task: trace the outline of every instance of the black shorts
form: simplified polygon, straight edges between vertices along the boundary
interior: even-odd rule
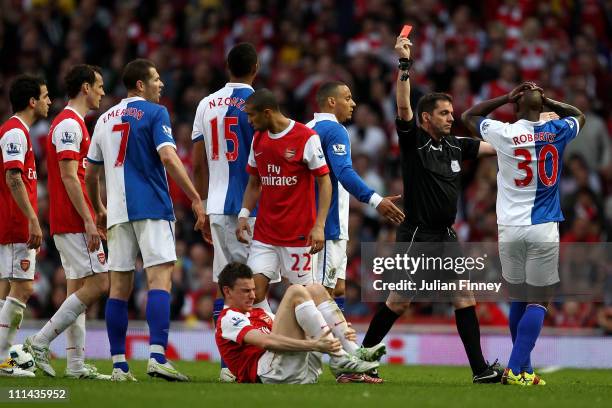
[[[421,258],[423,269],[415,271],[396,271],[394,278],[395,283],[401,279],[409,279],[416,283],[417,293],[409,292],[402,293],[415,300],[425,301],[430,300],[448,300],[450,293],[442,290],[438,287],[431,289],[420,289],[424,286],[433,285],[439,286],[465,278],[465,276],[457,274],[452,268],[448,268],[449,259],[455,259],[463,256],[458,241],[456,233],[451,227],[435,228],[430,228],[419,226],[403,226],[398,229],[396,241],[404,243],[408,256],[412,258]]]

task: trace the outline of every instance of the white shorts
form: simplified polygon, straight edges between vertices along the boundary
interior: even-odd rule
[[[558,222],[545,223],[527,226],[511,226],[499,225],[498,230],[500,259],[502,267],[502,274],[504,279],[511,284],[519,284],[526,283],[530,285],[540,287],[553,285],[560,281],[558,268],[559,262],[559,237]]]
[[[322,354],[314,352],[292,352],[278,353],[267,351],[259,358],[258,364],[257,373],[262,383],[273,384],[283,383],[288,384],[308,384],[317,383],[319,377],[322,373]]]
[[[0,245],[0,269],[1,279],[18,280],[33,280],[35,273],[35,265],[36,249],[27,249],[27,244],[23,243]]]
[[[251,245],[250,253],[248,259],[247,264],[255,274],[262,274],[269,279],[272,284],[280,281],[282,277],[286,278],[293,284],[307,285],[313,283],[316,274],[317,256],[309,254],[310,247],[283,247],[270,245],[254,240]]]
[[[229,263],[234,262],[246,263],[249,251],[249,245],[238,241],[235,233],[237,226],[238,216],[226,215],[210,214],[210,224],[213,243],[214,254],[213,263],[213,282],[218,282],[218,277],[223,268]],[[248,222],[252,232],[254,229],[255,217],[249,217]]]
[[[323,250],[317,254],[318,256],[318,260],[317,273],[315,277],[317,282],[328,288],[335,288],[338,279],[345,280],[346,276],[347,256],[346,252],[347,240],[339,239],[337,240],[326,240]]]
[[[135,269],[136,258],[139,252],[142,256],[144,268],[177,261],[174,236],[174,221],[147,219],[132,222],[128,222],[114,225],[108,231],[109,270],[114,271],[131,271]]]
[[[56,247],[59,251],[61,260],[65,273],[67,279],[81,279],[92,275],[95,273],[101,273],[108,272],[108,266],[101,241],[97,252],[88,252],[86,233],[66,233],[64,234],[57,234],[53,236]]]

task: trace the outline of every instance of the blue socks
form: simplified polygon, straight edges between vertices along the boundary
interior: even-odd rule
[[[528,304],[516,327],[516,333],[513,347],[508,366],[515,374],[519,374],[522,368],[530,364],[530,354],[534,347],[537,339],[543,326],[546,310],[543,306],[536,304]],[[510,311],[512,316],[512,307],[514,307],[514,301]],[[512,331],[512,319],[511,320],[511,333]],[[519,306],[515,306],[518,312]]]
[[[224,307],[224,299],[222,298],[218,298],[214,300],[213,315],[214,329],[216,330],[218,319]],[[226,368],[227,366],[222,358],[221,359],[221,368]]]
[[[129,372],[129,368],[125,358],[125,350],[126,336],[128,325],[128,302],[119,299],[109,298],[106,304],[105,317],[110,347],[111,356],[113,356],[113,368],[119,368],[125,372]],[[116,359],[115,356],[121,356]]]
[[[148,292],[146,311],[146,317],[149,329],[151,352],[150,357],[155,359],[158,363],[162,364],[166,363],[166,358],[164,353],[168,342],[168,338],[170,323],[170,295],[166,290],[154,289]]]
[[[528,302],[511,302],[510,308],[509,319],[509,326],[511,334],[512,340],[513,346],[517,335],[518,325],[525,311]],[[521,367],[520,371],[522,372],[533,373],[533,369],[531,365],[531,361],[529,356],[526,363]]]
[[[344,311],[345,297],[343,296],[341,297],[337,297],[334,299],[336,304],[337,304],[338,307],[343,313]]]

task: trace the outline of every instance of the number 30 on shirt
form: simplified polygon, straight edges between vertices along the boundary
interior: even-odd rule
[[[537,162],[538,166],[538,176],[542,184],[548,187],[554,186],[558,178],[558,168],[559,154],[557,149],[553,144],[548,144],[543,146],[539,153]],[[514,156],[523,158],[523,160],[518,162],[518,169],[525,171],[525,177],[521,179],[514,179],[515,185],[518,187],[524,187],[530,185],[533,179],[532,158],[531,153],[528,149],[522,148],[514,149]],[[552,161],[552,171],[550,175],[546,173],[546,161],[550,158]]]

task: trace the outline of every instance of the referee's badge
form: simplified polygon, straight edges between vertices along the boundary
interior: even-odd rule
[[[453,172],[460,172],[461,169],[460,166],[459,162],[456,160],[451,160],[451,168]]]

